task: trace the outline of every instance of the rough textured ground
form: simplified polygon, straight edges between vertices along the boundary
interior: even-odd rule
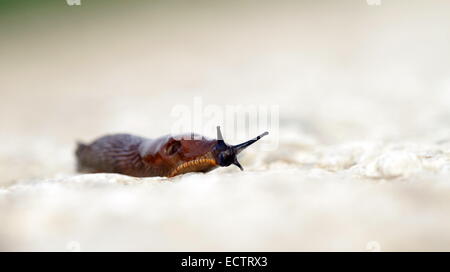
[[[381,6],[368,6],[365,1],[325,1],[319,5],[316,1],[221,3],[200,2],[182,8],[163,4],[121,8],[84,5],[77,11],[65,6],[52,11],[42,21],[42,11],[28,10],[0,17],[0,24],[11,26],[1,30],[0,62],[0,250],[148,250],[153,251],[178,250],[450,250],[450,68],[448,3],[437,1],[383,1]],[[76,173],[73,152],[77,140],[87,141],[106,133],[126,132],[153,137],[169,132],[174,121],[169,115],[176,104],[192,105],[194,96],[201,96],[205,105],[263,104],[280,106],[280,130],[269,135],[280,140],[277,150],[265,151],[254,145],[241,159],[245,172],[232,167],[205,174],[189,174],[171,179],[161,178],[140,179],[111,174],[80,175]],[[244,139],[229,139],[234,144]]]

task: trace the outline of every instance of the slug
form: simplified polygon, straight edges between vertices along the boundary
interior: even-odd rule
[[[78,143],[76,153],[78,171],[88,173],[116,173],[139,177],[152,177],[157,176],[172,177],[191,172],[208,172],[219,167],[226,167],[233,164],[243,170],[236,156],[243,150],[267,134],[266,132],[246,142],[236,145],[229,145],[224,142],[219,125],[217,131],[217,139],[209,139],[200,135],[196,134],[172,136],[168,135],[152,139],[126,134],[114,134],[101,137],[89,144]]]

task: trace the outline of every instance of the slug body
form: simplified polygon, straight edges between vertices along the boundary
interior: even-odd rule
[[[219,127],[217,127],[218,139],[210,139],[196,134],[172,136],[168,135],[152,139],[126,134],[117,134],[104,136],[89,144],[79,143],[76,152],[78,171],[90,173],[117,173],[139,177],[147,177],[160,176],[171,177],[190,172],[208,172],[220,166],[224,167],[233,164],[243,170],[236,157],[241,151],[267,134],[266,132],[255,138],[239,145],[234,146],[228,145],[224,142]]]

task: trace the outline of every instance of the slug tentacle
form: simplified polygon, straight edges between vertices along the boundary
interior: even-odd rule
[[[233,164],[243,170],[237,159],[237,155],[243,150],[267,134],[266,132],[253,139],[241,144],[233,146],[225,143],[219,126],[217,128],[217,140],[208,139],[199,135],[181,135],[174,137],[168,135],[153,139],[147,139],[142,137],[125,134],[108,135],[100,138],[89,144],[79,143],[75,152],[77,159],[78,171],[83,172],[96,173],[100,172],[111,173],[117,173],[140,177],[162,176],[171,177],[190,172],[208,172],[220,166],[224,167]]]

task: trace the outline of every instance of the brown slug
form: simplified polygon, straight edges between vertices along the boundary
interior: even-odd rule
[[[233,164],[243,170],[236,156],[244,149],[268,134],[268,131],[244,143],[236,145],[229,145],[224,142],[219,126],[217,129],[217,140],[207,138],[196,134],[172,136],[168,135],[153,139],[149,139],[127,134],[117,134],[104,136],[88,144],[78,143],[76,154],[78,171],[90,173],[116,173],[139,177],[149,177],[160,176],[171,177],[190,172],[208,172],[220,166],[226,167]]]

